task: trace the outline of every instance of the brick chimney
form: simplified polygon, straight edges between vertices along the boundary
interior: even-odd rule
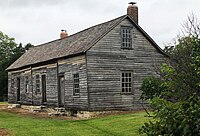
[[[135,4],[137,3],[135,2],[131,2],[128,4],[130,4],[127,9],[127,15],[133,19],[136,24],[138,24],[138,8]]]
[[[61,30],[60,36],[60,40],[61,39],[68,37],[68,34],[66,30]]]

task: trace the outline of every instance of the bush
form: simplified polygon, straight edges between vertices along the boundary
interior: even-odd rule
[[[151,100],[151,104],[157,109],[153,112],[154,114],[154,120],[144,124],[144,126],[140,129],[140,133],[143,134],[145,133],[149,136],[157,136],[161,135],[170,136],[200,136],[200,96],[199,98],[196,94],[192,96],[188,99],[188,100],[175,103],[170,102],[166,100],[156,97],[155,98]]]
[[[150,136],[162,136],[160,135],[169,136],[200,136],[200,73],[200,23],[198,23],[196,19],[193,15],[192,18],[189,17],[186,23],[186,28],[184,28],[186,34],[178,38],[175,46],[170,48],[165,48],[165,51],[169,53],[170,58],[168,64],[163,64],[161,70],[160,76],[162,80],[152,79],[154,80],[147,79],[143,82],[142,86],[142,99],[150,98],[150,104],[153,108],[154,120],[148,123],[145,123],[143,127],[140,129],[140,133],[144,133]]]
[[[142,85],[141,89],[142,91],[141,99],[144,100],[152,99],[153,97],[160,96],[162,92],[165,92],[166,91],[166,87],[165,87],[160,79],[155,77],[148,77],[144,79]]]

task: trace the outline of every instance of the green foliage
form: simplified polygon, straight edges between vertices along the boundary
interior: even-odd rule
[[[194,64],[194,59],[193,61],[192,55],[194,52],[193,48],[197,45],[197,39],[193,37],[183,37],[178,40],[178,44],[175,47],[173,51],[170,56],[171,59],[170,64],[173,68],[173,71],[168,71],[170,75],[166,77],[165,75],[164,80],[170,79],[169,80],[172,82],[168,82],[174,86],[171,86],[174,91],[179,99],[186,99],[194,93],[198,93],[200,91],[198,86],[197,85],[199,81],[199,76],[197,73],[193,64]]]
[[[140,133],[144,133],[148,135],[149,136],[157,136],[161,135],[170,136],[200,136],[200,96],[199,98],[196,94],[192,96],[187,100],[174,103],[170,102],[164,99],[161,99],[157,97],[151,100],[151,104],[157,109],[154,112],[154,121],[150,121],[149,123],[145,123],[143,127],[140,129]]]
[[[3,34],[0,30],[0,92],[1,96],[0,94],[1,99],[6,97],[7,87],[7,72],[5,70],[8,66],[10,63],[11,56],[14,54],[14,50],[12,49],[16,48],[17,44],[14,42],[14,38],[9,38],[7,35]]]
[[[200,88],[200,70],[200,44],[199,40],[193,37],[185,37],[178,40],[178,44],[174,47],[170,49],[170,63],[168,64],[162,64],[160,76],[160,78],[151,77],[144,80],[141,88],[142,92],[141,98],[146,100],[147,99],[151,99],[155,96],[160,96],[163,98],[173,101],[177,101],[181,99],[187,99],[194,93],[198,94],[199,96]]]
[[[193,47],[193,51],[192,56],[193,62],[192,66],[194,66],[194,68],[199,78],[200,78],[200,39],[196,39],[196,43]],[[197,83],[200,88],[200,81]]]
[[[22,44],[17,45],[14,38],[10,38],[5,34],[3,34],[0,30],[0,101],[5,100],[7,97],[7,80],[8,80],[6,68],[10,65],[24,53],[25,51],[26,50],[33,46],[34,45],[28,44],[24,47],[23,48]]]
[[[142,85],[142,88],[148,88],[147,91],[153,91],[150,93],[143,93],[145,99],[151,93],[151,97],[150,104],[154,110],[154,116],[155,120],[144,124],[144,125],[140,130],[141,133],[145,133],[149,136],[157,136],[161,135],[170,136],[200,136],[200,119],[199,121],[200,115],[200,90],[199,86],[200,81],[199,68],[200,45],[198,40],[194,38],[190,38],[186,37],[179,40],[178,44],[171,52],[171,60],[170,64],[163,64],[161,70],[161,78],[154,80],[154,84],[145,80]],[[159,87],[165,87],[164,91]],[[160,97],[154,97],[158,95]],[[141,90],[144,91],[144,89]]]
[[[190,27],[187,27],[186,32],[189,35],[179,38],[175,46],[171,48],[166,48],[166,52],[169,52],[170,60],[169,64],[163,64],[161,70],[160,79],[161,85],[166,87],[168,91],[160,92],[160,97],[155,97],[150,100],[150,104],[154,109],[154,116],[155,120],[145,124],[140,130],[141,133],[144,133],[150,136],[162,136],[160,135],[169,136],[200,136],[200,90],[200,34],[200,24],[195,26],[194,18],[189,19],[189,24],[185,25]],[[158,92],[159,85],[154,91]]]
[[[161,94],[161,92],[165,92],[167,88],[163,85],[161,80],[158,78],[151,76],[153,77],[148,77],[143,80],[142,86],[141,88],[142,92],[141,99],[144,100],[152,99],[153,97],[160,96]]]
[[[163,50],[165,53],[170,54],[173,52],[174,48],[174,46],[165,46]]]

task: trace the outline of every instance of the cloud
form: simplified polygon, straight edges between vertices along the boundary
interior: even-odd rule
[[[1,3],[0,7],[4,7],[17,8],[28,7],[37,6],[50,5],[48,6],[55,5],[59,5],[63,3],[65,3],[68,1],[64,0],[2,0]]]
[[[15,37],[17,42],[21,42],[24,44],[30,42],[36,45],[42,43],[59,38],[59,34],[61,29],[67,29],[69,34],[72,34],[86,28],[109,20],[120,16],[126,14],[126,9],[130,0],[108,0],[106,1],[98,0],[34,0],[1,0],[0,5],[0,30],[12,37]],[[200,1],[196,0],[178,0],[174,1],[170,0],[153,0],[149,1],[145,0],[135,0],[139,8],[139,23],[142,28],[161,46],[166,43],[173,39],[181,28],[181,24],[187,19],[187,15],[192,12],[196,13],[200,13],[200,9],[198,5],[200,5]]]

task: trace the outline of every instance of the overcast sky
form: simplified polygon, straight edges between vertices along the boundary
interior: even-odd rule
[[[18,44],[20,42],[24,44],[31,43],[35,45],[41,44],[53,40],[58,39],[61,29],[66,29],[70,35],[84,29],[89,27],[115,18],[125,14],[130,0],[105,0],[107,1],[99,0],[0,0],[0,30],[11,37],[15,38]],[[139,24],[156,42],[159,46],[163,48],[165,44],[171,42],[173,38],[175,38],[181,28],[181,24],[187,19],[187,16],[193,13],[200,19],[200,0],[133,0],[136,2],[139,9]]]

